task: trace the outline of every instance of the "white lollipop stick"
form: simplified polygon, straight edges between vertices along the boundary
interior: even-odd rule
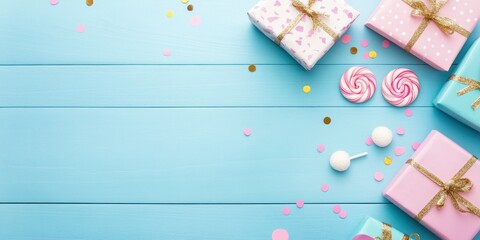
[[[367,153],[369,152],[365,152],[358,154],[350,157],[350,160],[353,160],[358,158],[363,157],[369,154]]]

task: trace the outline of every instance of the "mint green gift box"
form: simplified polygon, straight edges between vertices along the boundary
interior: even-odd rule
[[[391,233],[391,239],[392,240],[402,240],[419,239],[416,234],[413,234],[411,238],[407,235],[399,231],[387,224],[379,221],[371,217],[365,217],[357,231],[355,233],[353,237],[360,235],[366,235],[374,239],[390,239],[386,236],[382,234],[384,228],[391,229],[387,231]]]
[[[451,116],[478,131],[480,131],[480,37],[472,45],[458,67],[439,93],[434,101],[434,105],[438,108]]]

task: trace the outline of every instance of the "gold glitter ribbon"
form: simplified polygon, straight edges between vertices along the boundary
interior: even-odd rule
[[[334,41],[338,40],[339,36],[335,31],[326,24],[319,19],[322,17],[329,17],[327,13],[318,12],[312,9],[312,7],[316,0],[309,0],[307,6],[298,0],[291,0],[293,5],[300,13],[277,37],[275,43],[279,44],[283,39],[300,21],[304,16],[308,16],[312,20],[313,24],[313,30],[320,28],[333,38]]]
[[[429,0],[431,8],[427,7],[423,0],[401,0],[413,8],[411,15],[415,17],[423,17],[423,19],[419,26],[407,44],[404,49],[407,51],[411,51],[412,48],[424,31],[430,22],[431,21],[435,23],[441,31],[446,34],[451,35],[456,32],[467,38],[471,33],[457,24],[451,19],[446,17],[442,17],[437,15],[439,11],[449,0]]]
[[[475,206],[470,202],[461,196],[460,194],[472,190],[473,184],[468,178],[462,178],[463,175],[474,165],[477,160],[473,155],[462,168],[449,180],[445,182],[418,163],[410,159],[406,162],[411,166],[421,173],[441,188],[439,192],[431,199],[417,215],[415,218],[418,222],[435,206],[439,208],[443,207],[448,197],[451,200],[453,205],[457,211],[464,213],[470,213],[480,217],[480,209]]]
[[[475,90],[479,90],[480,92],[480,81],[456,75],[451,75],[449,79],[463,84],[467,85],[467,87],[457,92],[457,96],[461,96]],[[477,110],[480,106],[480,95],[471,105],[474,110]]]
[[[382,237],[375,237],[375,240],[392,240],[392,227],[390,224],[384,223],[383,222],[382,229]],[[404,233],[401,239],[402,240],[409,240],[412,238],[414,238],[416,240],[420,240],[420,235],[417,233],[413,233],[409,236],[405,234]]]

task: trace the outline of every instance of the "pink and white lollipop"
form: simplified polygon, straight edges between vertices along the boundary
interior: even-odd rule
[[[398,68],[389,72],[385,78],[382,84],[382,91],[383,95],[387,102],[395,106],[400,107],[407,106],[414,102],[417,97],[419,93],[420,88],[420,84],[417,76],[412,70],[404,68]]]
[[[347,69],[340,80],[340,89],[343,96],[349,101],[355,103],[361,103],[366,101],[370,99],[373,95],[376,89],[376,79],[374,75],[368,68],[364,67],[355,66]]]

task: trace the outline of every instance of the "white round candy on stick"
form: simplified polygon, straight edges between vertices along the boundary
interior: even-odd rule
[[[350,157],[350,156],[347,152],[343,151],[336,151],[331,155],[330,160],[330,164],[332,168],[338,171],[345,171],[349,168],[351,160],[362,157],[367,155],[368,153],[366,152],[356,155]]]
[[[392,141],[393,139],[393,135],[392,131],[389,128],[382,126],[378,127],[376,127],[373,131],[371,137],[373,141],[377,146],[381,147],[385,147],[389,145]]]

